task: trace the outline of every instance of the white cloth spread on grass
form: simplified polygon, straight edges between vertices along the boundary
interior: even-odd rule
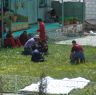
[[[76,40],[77,43],[81,45],[96,46],[96,35],[92,36],[93,35],[89,36],[91,35],[79,38],[75,38],[70,40],[60,41],[55,43],[58,44],[62,44],[71,45],[73,40]]]
[[[91,81],[81,77],[69,79],[70,78],[59,79],[55,79],[48,76],[43,79],[46,80],[47,84],[46,91],[46,93],[51,94],[66,94],[70,93],[73,89],[77,89],[80,88],[81,89],[85,87],[85,86]],[[37,84],[32,84],[28,86],[27,86],[23,89],[19,90],[21,91],[28,92],[38,92],[39,90],[39,86],[40,82],[35,83]]]

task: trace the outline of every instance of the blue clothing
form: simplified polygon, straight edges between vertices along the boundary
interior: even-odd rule
[[[78,63],[81,62],[79,63],[85,62],[85,60],[84,53],[81,51],[76,52],[72,53],[71,58],[71,63]]]
[[[32,48],[30,47],[25,47],[24,50],[23,54],[26,55],[31,55],[32,53]]]
[[[72,63],[78,63],[85,62],[85,59],[82,46],[78,44],[74,43],[73,42],[73,46],[71,50],[71,54],[70,58]]]
[[[44,61],[44,59],[42,55],[39,51],[38,49],[34,49],[36,50],[32,51],[32,56],[31,60],[35,62],[39,62]]]
[[[31,55],[32,53],[32,51],[35,45],[35,39],[33,38],[31,38],[25,43],[24,48],[24,54],[27,55]]]
[[[35,39],[33,38],[31,38],[25,43],[24,48],[31,47],[35,45]]]
[[[73,55],[74,58],[76,59],[76,58],[80,59],[84,59],[84,55],[82,51],[78,51],[80,52],[75,52]]]

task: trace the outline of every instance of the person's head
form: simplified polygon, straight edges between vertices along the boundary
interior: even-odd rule
[[[73,39],[72,44],[75,45],[76,43],[75,39],[74,41]]]
[[[12,32],[10,31],[6,34],[6,38],[12,37]]]
[[[42,19],[40,18],[37,19],[38,22],[42,22]]]
[[[34,41],[38,41],[39,39],[39,35],[35,35],[33,38],[36,40]]]
[[[27,34],[27,31],[24,31],[23,34]]]
[[[6,33],[12,35],[12,31],[10,30]]]
[[[5,21],[4,23],[5,27],[7,23]]]
[[[30,32],[28,35],[28,39],[33,38],[34,37]]]

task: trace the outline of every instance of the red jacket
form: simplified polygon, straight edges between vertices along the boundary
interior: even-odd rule
[[[38,28],[39,36],[39,37],[41,41],[45,41],[46,39],[45,30],[45,26],[44,22],[40,22],[39,25],[39,30]]]
[[[73,46],[71,50],[71,52],[76,52],[83,51],[83,49],[81,45],[77,44]]]
[[[17,47],[16,46],[16,45],[15,41],[13,37],[9,37],[11,38],[7,38],[5,41],[5,46]]]

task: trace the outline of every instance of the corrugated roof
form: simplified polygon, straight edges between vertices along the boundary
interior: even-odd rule
[[[83,2],[83,0],[63,0],[65,2]],[[53,0],[54,1],[60,1],[58,2],[62,3],[62,0]]]

